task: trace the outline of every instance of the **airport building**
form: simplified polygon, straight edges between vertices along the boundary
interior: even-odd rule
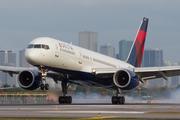
[[[31,65],[26,61],[25,54],[25,48],[24,50],[20,50],[19,53],[19,67],[32,67],[32,65]]]
[[[119,59],[123,61],[127,61],[126,60],[128,56],[133,43],[133,41],[121,40],[119,43]]]
[[[98,33],[97,32],[85,31],[83,32],[79,32],[79,46],[93,51],[98,52]]]
[[[114,46],[109,44],[104,44],[106,45],[101,45],[99,51],[100,53],[111,57],[115,58],[115,50]]]
[[[13,53],[12,50],[0,50],[0,65],[5,66],[16,66],[16,53]],[[0,82],[1,82],[0,84],[2,85],[7,84],[11,86],[16,85],[16,75],[12,75],[14,76],[12,77],[7,73],[0,71]]]

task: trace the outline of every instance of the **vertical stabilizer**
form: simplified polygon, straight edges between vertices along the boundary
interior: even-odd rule
[[[142,22],[141,23],[137,34],[134,42],[131,48],[130,52],[126,61],[128,63],[136,67],[141,67],[141,65],[144,49],[146,35],[148,24],[148,18],[143,18]]]

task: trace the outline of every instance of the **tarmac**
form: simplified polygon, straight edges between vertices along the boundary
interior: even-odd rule
[[[94,119],[101,118],[129,118],[133,119],[139,118],[139,119],[143,118],[148,119],[180,119],[180,104],[159,103],[127,103],[123,105],[114,105],[107,103],[88,103],[90,104],[82,103],[78,103],[74,103],[70,105],[56,104],[18,104],[4,104],[0,105],[0,118],[96,118]]]

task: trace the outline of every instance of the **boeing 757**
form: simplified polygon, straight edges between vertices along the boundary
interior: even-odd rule
[[[59,97],[59,104],[72,104],[72,97],[67,95],[67,89],[70,84],[87,85],[87,86],[100,87],[111,90],[116,90],[116,96],[112,96],[112,104],[125,104],[125,97],[121,93],[122,90],[131,90],[141,85],[144,85],[148,80],[156,78],[163,78],[167,81],[169,76],[175,76],[180,75],[180,66],[166,67],[141,67],[141,65],[144,48],[148,24],[148,18],[143,18],[139,28],[130,52],[126,61],[123,61],[100,54],[80,47],[57,40],[52,38],[46,37],[37,38],[30,42],[25,51],[25,55],[27,62],[34,66],[34,68],[10,67],[4,66],[0,66],[1,71],[9,73],[9,75],[18,74],[18,82],[20,87],[27,90],[34,90],[38,88],[42,90],[48,90],[49,86],[46,82],[46,78],[48,77],[52,78],[55,82],[61,81],[63,95]]]

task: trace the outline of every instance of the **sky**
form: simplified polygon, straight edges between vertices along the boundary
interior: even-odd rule
[[[115,46],[116,52],[118,54],[118,47],[119,41],[123,39],[130,40],[134,40],[138,29],[140,24],[143,17],[149,18],[149,22],[146,40],[145,48],[149,48],[151,47],[158,48],[163,50],[164,59],[170,60],[172,62],[176,62],[180,61],[180,41],[180,0],[0,0],[0,49],[11,49],[17,53],[21,50],[26,48],[29,43],[34,39],[38,37],[50,37],[70,43],[72,42],[74,45],[78,45],[79,32],[85,31],[89,31],[98,32],[98,46],[108,43]]]

